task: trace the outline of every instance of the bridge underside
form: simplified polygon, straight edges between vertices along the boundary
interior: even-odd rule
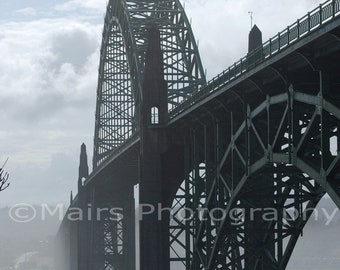
[[[325,35],[292,52],[282,56],[271,63],[260,66],[258,71],[247,74],[238,81],[227,85],[221,92],[209,101],[203,102],[189,113],[173,124],[173,142],[179,141],[178,137],[184,138],[182,143],[185,162],[185,174],[178,184],[179,188],[173,203],[174,212],[178,215],[170,225],[171,258],[173,269],[285,269],[295,245],[316,205],[326,192],[340,209],[340,161],[339,149],[340,109],[340,52],[339,27]],[[191,220],[181,214],[187,208],[194,210]]]

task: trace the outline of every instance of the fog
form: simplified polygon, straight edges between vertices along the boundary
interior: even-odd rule
[[[52,206],[48,205],[32,206],[35,210],[35,215],[28,211],[17,214],[14,208],[0,208],[0,270],[19,269],[48,270],[53,270],[54,241],[54,237],[57,231],[65,211],[62,205]],[[287,270],[338,270],[340,263],[340,236],[339,232],[340,224],[340,214],[338,209],[331,200],[326,196],[319,204],[316,210],[318,216],[314,215],[311,217],[298,241],[292,257],[288,265]],[[171,270],[182,270],[178,267]],[[23,268],[29,266],[35,268]],[[30,216],[25,218],[22,216]]]
[[[0,270],[19,269],[46,270],[53,270],[54,260],[54,238],[60,223],[60,216],[56,214],[50,215],[47,210],[45,215],[41,215],[43,211],[40,205],[32,206],[36,212],[36,216],[33,216],[32,212],[18,212],[13,208],[0,208]],[[27,220],[19,217],[29,216]],[[50,207],[48,208],[52,209],[55,207]]]

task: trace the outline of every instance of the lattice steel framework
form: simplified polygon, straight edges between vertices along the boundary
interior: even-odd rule
[[[131,233],[132,228],[134,228],[133,219],[131,221],[131,213],[133,207],[128,201],[124,202],[120,199],[116,201],[112,198],[113,190],[103,192],[90,204],[92,212],[90,216],[94,218],[89,223],[87,234],[90,232],[89,249],[88,257],[89,255],[89,265],[85,266],[89,269],[116,270],[121,269],[131,269],[131,265],[134,265],[134,250],[129,243],[133,237]]]
[[[314,94],[296,91],[292,85],[283,93],[271,96],[267,95],[262,103],[252,106],[243,99],[243,116],[229,111],[208,114],[206,118],[202,118],[194,124],[187,144],[186,157],[186,171],[190,171],[177,193],[173,206],[174,212],[178,213],[191,208],[194,212],[190,220],[186,215],[175,216],[171,223],[170,230],[172,269],[181,270],[214,269],[285,269],[298,239],[306,223],[320,199],[327,192],[340,208],[340,155],[339,150],[340,108],[339,99],[329,100],[324,97],[323,90],[338,91],[335,84],[323,79],[320,74],[320,91]],[[227,120],[220,115],[229,115]]]
[[[204,185],[206,178],[206,172],[205,163],[198,164],[197,170],[190,172],[187,179],[182,183],[173,201],[170,223],[170,269],[187,269],[186,266],[190,264],[193,257],[194,237],[195,233],[193,219],[195,212],[190,210],[195,209],[195,205],[203,209],[206,202],[206,194],[203,192],[197,192],[197,190],[203,190]],[[194,200],[194,193],[198,196]],[[203,214],[201,213],[195,213],[197,214]]]
[[[165,78],[168,84],[168,97],[169,109],[175,108],[181,102],[186,99],[203,84],[205,84],[205,78],[198,50],[190,25],[179,0],[110,0],[108,4],[104,28],[100,59],[97,99],[94,148],[93,168],[97,167],[112,151],[127,140],[138,130],[139,116],[139,106],[141,99],[141,89],[143,81],[146,47],[146,30],[154,25],[160,30],[162,51],[164,55],[164,70]]]

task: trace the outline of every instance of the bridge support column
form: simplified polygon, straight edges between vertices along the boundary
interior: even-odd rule
[[[161,207],[167,207],[165,200],[165,190],[164,179],[162,176],[162,155],[166,143],[163,128],[160,126],[166,121],[167,115],[167,87],[164,79],[162,54],[160,46],[160,35],[158,29],[150,28],[149,32],[144,81],[142,97],[141,115],[140,119],[141,139],[140,166],[140,195],[141,213],[140,217],[141,221],[140,228],[140,256],[141,260],[140,265],[140,270],[169,270],[169,215],[164,212],[160,216],[158,210]]]

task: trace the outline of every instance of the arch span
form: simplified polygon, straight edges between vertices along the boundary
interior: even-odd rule
[[[172,252],[173,261],[184,269],[285,269],[303,228],[322,196],[327,193],[340,209],[340,177],[339,173],[340,163],[339,148],[340,108],[321,93],[309,94],[295,91],[291,84],[287,92],[268,97],[253,109],[244,103],[243,116],[229,114],[228,121],[219,121],[219,114],[214,121],[202,119],[192,131],[186,159],[191,171],[181,185],[173,203],[174,213],[179,213],[181,209],[189,207],[195,213],[190,220],[175,218],[171,223],[170,239],[174,249],[181,249],[181,253]]]
[[[94,143],[94,151],[93,168],[97,167],[111,152],[134,134],[139,128],[139,107],[141,95],[147,43],[147,30],[151,27],[157,27],[161,34],[161,45],[164,57],[164,75],[168,85],[168,97],[169,109],[176,107],[179,103],[188,98],[191,94],[206,82],[204,73],[197,46],[189,23],[184,10],[179,0],[157,0],[152,1],[146,0],[110,0],[107,6],[100,57],[97,97],[96,117]]]

